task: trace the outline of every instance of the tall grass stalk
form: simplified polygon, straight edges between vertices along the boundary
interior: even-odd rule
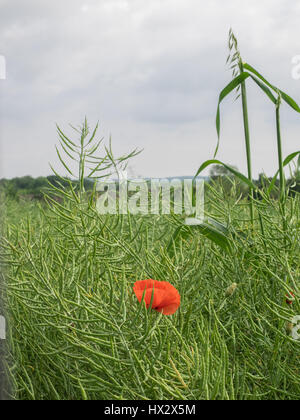
[[[245,79],[240,83],[241,93],[242,106],[243,114],[243,118],[244,132],[246,153],[247,163],[247,167],[248,179],[251,183],[253,181],[252,172],[251,146],[250,141],[250,136],[248,115],[247,96]],[[229,46],[235,48],[234,58],[233,62],[236,61],[240,76],[244,71],[243,64],[242,60],[238,46],[237,40],[230,28],[229,35]],[[249,190],[249,207],[251,223],[252,229],[254,224],[254,214],[253,193],[253,189],[250,185]],[[233,75],[236,75],[235,66],[233,63]]]
[[[244,80],[241,84],[241,93],[243,112],[244,133],[245,137],[245,141],[247,161],[247,165],[248,177],[249,181],[253,182],[252,171],[251,151],[250,142],[249,126],[248,117],[247,98],[246,89],[246,85]],[[249,199],[250,197],[249,205],[252,228],[254,223],[254,215],[253,192],[253,188],[249,186]],[[243,70],[242,62],[240,62],[240,71],[242,74]]]
[[[276,103],[276,126],[277,144],[278,164],[279,168],[280,192],[279,204],[282,214],[283,231],[285,236],[284,241],[286,244],[287,219],[286,221],[286,186],[284,170],[283,165],[282,142],[281,135],[280,118],[280,114],[281,96],[279,91]]]
[[[282,142],[281,135],[280,118],[280,114],[281,96],[279,92],[276,105],[276,126],[277,142],[278,164],[279,168],[280,188],[280,199],[282,203],[284,203],[286,195],[285,184],[285,178],[283,166]]]

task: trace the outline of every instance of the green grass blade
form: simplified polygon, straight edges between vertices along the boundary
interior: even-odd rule
[[[223,232],[212,226],[207,223],[203,223],[199,225],[195,225],[195,227],[201,234],[209,239],[224,250],[225,252],[229,252],[231,249],[231,242],[228,236],[226,236]]]
[[[279,89],[266,80],[261,74],[250,65],[247,63],[243,63],[244,68],[254,74],[268,86],[272,89],[277,93],[279,91],[283,100],[295,110],[295,111],[300,112],[300,108],[294,99],[293,99],[288,95],[284,92]],[[253,79],[252,75],[251,76]]]
[[[222,162],[218,160],[214,159],[210,160],[208,160],[203,163],[198,170],[194,178],[195,179],[204,169],[210,165],[215,164],[221,165],[223,166],[229,171],[233,174],[243,182],[249,186],[249,187],[254,189],[255,190],[257,189],[256,185],[245,176],[236,170]]]
[[[296,151],[298,152],[294,152],[287,156],[283,162],[283,167],[287,166],[297,155],[299,155],[297,163],[298,169],[300,166],[300,151]],[[279,170],[278,169],[272,180],[267,190],[268,193],[270,193],[273,189],[275,185],[279,172]]]
[[[264,84],[260,82],[260,80],[253,76],[251,76],[252,80],[264,91],[274,104],[276,104],[276,99],[269,88]]]
[[[220,105],[222,101],[225,97],[239,86],[244,80],[250,76],[250,74],[246,72],[242,72],[242,73],[233,79],[221,92],[219,96],[218,107],[217,105],[216,123],[216,127],[217,131],[218,139],[217,145],[215,150],[214,157],[215,157],[218,151],[220,139]]]

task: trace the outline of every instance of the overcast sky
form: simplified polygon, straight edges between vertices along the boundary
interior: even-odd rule
[[[300,104],[300,79],[292,77],[292,58],[300,54],[300,1],[276,0],[253,0],[249,2],[237,0],[44,0],[0,0],[0,54],[6,58],[6,80],[0,80],[0,128],[1,148],[0,177],[50,175],[49,162],[64,175],[55,153],[55,146],[58,142],[55,122],[72,137],[77,136],[68,124],[79,125],[86,115],[92,128],[99,119],[100,126],[98,135],[107,141],[111,133],[115,155],[126,153],[137,147],[145,150],[130,163],[131,171],[135,176],[158,176],[193,175],[203,161],[212,158],[216,143],[215,117],[218,97],[221,90],[231,79],[231,72],[226,66],[228,31],[231,26],[238,39],[242,57],[261,72],[271,82],[285,91]],[[264,171],[271,177],[277,166],[276,152],[275,112],[273,104],[248,80],[250,132],[253,149],[254,174]],[[217,158],[227,163],[235,165],[242,171],[246,171],[241,104],[232,94],[221,106],[221,144]],[[282,106],[282,129],[284,156],[299,149],[300,115],[287,106]]]

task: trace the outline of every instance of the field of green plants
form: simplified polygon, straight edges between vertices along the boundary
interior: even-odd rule
[[[163,215],[101,214],[96,209],[97,190],[86,192],[83,180],[106,174],[128,161],[136,152],[117,158],[113,155],[111,145],[103,148],[97,140],[97,130],[90,131],[86,120],[72,139],[59,128],[58,162],[77,181],[49,187],[42,202],[18,202],[4,195],[1,202],[2,226],[0,260],[6,283],[5,300],[8,331],[6,364],[11,383],[10,396],[19,400],[55,399],[204,400],[287,400],[300,399],[300,340],[295,339],[292,318],[300,314],[299,288],[300,270],[300,193],[289,194],[283,168],[295,163],[295,178],[299,173],[299,151],[283,158],[281,148],[280,107],[289,105],[292,111],[300,112],[300,108],[292,98],[271,84],[252,67],[242,61],[234,35],[230,33],[229,43],[230,49],[229,61],[235,63],[233,79],[220,94],[216,123],[217,132],[220,137],[220,105],[223,98],[238,89],[241,96],[248,168],[246,176],[215,158],[201,164],[197,176],[211,164],[222,165],[231,175],[227,179],[231,187],[225,191],[223,183],[211,182],[205,184],[205,221],[193,226],[185,225],[185,215],[172,213]],[[278,157],[278,170],[273,179],[258,190],[252,179],[250,129],[248,123],[246,83],[253,81],[266,93],[266,99],[274,103],[277,137],[274,142]],[[181,301],[179,309],[172,315],[164,315],[139,302],[133,291],[134,282],[144,279],[154,279],[171,283],[180,293]],[[238,194],[240,183],[248,189],[248,197]]]

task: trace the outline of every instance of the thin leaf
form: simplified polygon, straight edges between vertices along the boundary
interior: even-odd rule
[[[233,79],[221,92],[219,96],[218,106],[217,107],[216,122],[216,126],[218,138],[216,149],[214,154],[214,158],[216,155],[219,147],[220,135],[220,104],[225,97],[231,92],[239,86],[244,80],[250,76],[250,74],[246,72],[242,72],[242,73]]]
[[[276,92],[280,92],[281,95],[283,100],[295,110],[295,111],[300,112],[300,108],[296,102],[288,95],[284,92],[279,89],[266,80],[261,74],[250,65],[247,63],[243,63],[243,67],[249,71],[254,74],[268,86]]]
[[[204,223],[195,227],[201,232],[202,236],[203,235],[219,246],[225,251],[227,252],[231,250],[231,243],[228,237],[226,237],[223,233],[219,231],[215,228],[209,225],[209,224]]]
[[[252,80],[264,91],[274,104],[276,104],[277,100],[272,93],[268,87],[264,84],[259,81],[260,80],[253,76],[251,76]]]
[[[298,152],[294,152],[287,156],[283,162],[283,167],[287,166],[297,155],[299,155],[298,160],[298,168],[300,165],[300,151],[296,151]],[[273,189],[275,185],[279,172],[279,170],[278,169],[272,180],[267,190],[268,193],[270,193]]]
[[[195,179],[204,169],[210,165],[215,164],[221,165],[223,166],[229,171],[246,184],[251,188],[255,190],[257,189],[256,185],[245,176],[233,168],[216,159],[212,159],[214,160],[208,160],[203,163],[198,170],[194,178]]]

